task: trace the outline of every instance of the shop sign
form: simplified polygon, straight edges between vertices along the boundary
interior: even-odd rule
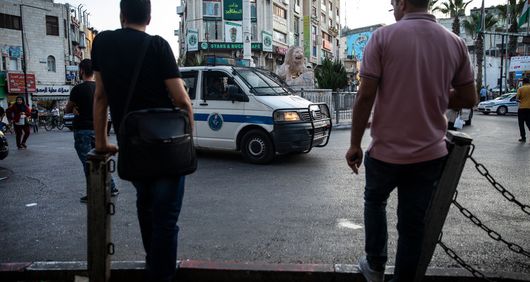
[[[242,35],[242,26],[241,22],[232,22],[226,21],[225,24],[225,41],[227,41],[233,43],[239,42],[243,42]]]
[[[265,31],[262,31],[263,49],[263,51],[267,52],[271,52],[273,51],[272,40],[272,34]]]
[[[222,43],[214,42],[200,42],[200,46],[201,50],[239,50],[243,49],[243,43],[239,43],[221,42]],[[251,43],[251,49],[254,50],[261,51],[262,49],[262,43]]]
[[[24,75],[23,73],[13,72],[8,72],[7,74],[8,90],[9,93],[25,93],[24,82]],[[30,74],[29,72],[26,76],[27,87],[27,91],[28,93],[32,93],[36,91],[36,83],[35,74]]]
[[[69,65],[67,66],[66,67],[66,71],[70,71],[77,72],[79,68],[77,65]]]
[[[195,29],[188,29],[187,36],[187,50],[190,51],[197,51],[198,49],[198,31]]]
[[[515,56],[510,59],[510,65],[509,70],[510,72],[519,71],[526,71],[530,70],[530,56]]]
[[[224,0],[224,6],[223,4],[224,10],[224,19],[227,20],[242,20],[242,0]]]
[[[70,86],[66,85],[38,85],[36,89],[35,96],[69,96],[70,94]]]

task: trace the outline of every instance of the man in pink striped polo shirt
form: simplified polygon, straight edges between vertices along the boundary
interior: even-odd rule
[[[398,220],[397,227],[399,236],[393,281],[413,281],[421,250],[424,216],[434,190],[440,177],[447,151],[444,139],[447,128],[447,122],[444,114],[447,108],[472,108],[478,100],[467,48],[463,40],[437,23],[434,16],[428,13],[428,0],[391,0],[397,23],[377,29],[366,46],[360,72],[361,82],[357,100],[353,108],[353,121],[351,135],[351,145],[346,155],[348,164],[356,174],[363,159],[363,151],[360,145],[372,107],[374,108],[371,130],[372,141],[365,155],[366,183],[364,196],[365,244],[366,257],[361,258],[359,265],[361,271],[368,281],[383,281],[385,265],[387,260],[387,237],[386,204],[390,194],[397,186],[398,194]]]

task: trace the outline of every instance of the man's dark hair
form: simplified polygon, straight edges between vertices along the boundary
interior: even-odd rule
[[[121,0],[120,5],[121,12],[123,17],[130,23],[135,24],[145,24],[148,22],[151,12],[151,5],[150,0]]]
[[[79,70],[84,72],[83,73],[87,76],[92,76],[93,74],[92,61],[89,59],[84,59],[80,62],[79,66]]]
[[[405,0],[407,1],[413,5],[418,8],[427,8],[431,0]]]
[[[526,78],[523,78],[523,83],[528,84],[526,83],[530,83],[530,79],[528,77],[524,77]]]

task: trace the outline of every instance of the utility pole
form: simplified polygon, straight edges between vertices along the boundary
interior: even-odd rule
[[[24,78],[24,86],[25,102],[29,104],[30,104],[29,98],[29,94],[27,88],[27,68],[26,53],[26,49],[24,37],[25,37],[24,30],[24,26],[23,21],[24,23],[23,11],[22,6],[38,9],[45,11],[50,11],[50,10],[34,6],[23,4],[19,4],[20,18],[21,33],[22,47],[22,67]]]
[[[250,4],[250,0],[243,0],[243,8],[242,6],[243,14],[243,20],[242,24],[243,36],[243,58],[248,61],[250,65],[248,66],[252,67],[255,67],[255,65],[252,58],[251,51],[251,23],[250,19],[251,17]]]

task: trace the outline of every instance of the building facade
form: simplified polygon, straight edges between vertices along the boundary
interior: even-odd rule
[[[70,89],[78,80],[78,70],[77,66],[83,58],[89,57],[90,51],[87,47],[93,38],[96,31],[88,27],[88,13],[81,6],[75,7],[68,4],[61,4],[55,3],[51,0],[5,0],[0,3],[0,48],[1,52],[0,61],[0,105],[5,107],[19,95],[26,96],[31,104],[47,101],[63,101],[68,99]],[[27,88],[24,87],[24,70],[27,74],[26,78]]]
[[[339,0],[250,0],[251,22],[251,45],[253,62],[258,67],[274,70],[283,63],[287,51],[290,46],[300,46],[304,48],[304,52],[308,62],[317,65],[325,58],[339,58],[339,42],[338,38],[340,27],[339,9],[340,5]],[[216,62],[245,66],[245,62],[241,60],[243,56],[242,35],[242,26],[243,0],[182,0],[177,12],[181,18],[178,34],[180,38],[180,54],[186,65],[199,63],[209,59],[208,63],[213,62],[212,56],[216,58]]]

